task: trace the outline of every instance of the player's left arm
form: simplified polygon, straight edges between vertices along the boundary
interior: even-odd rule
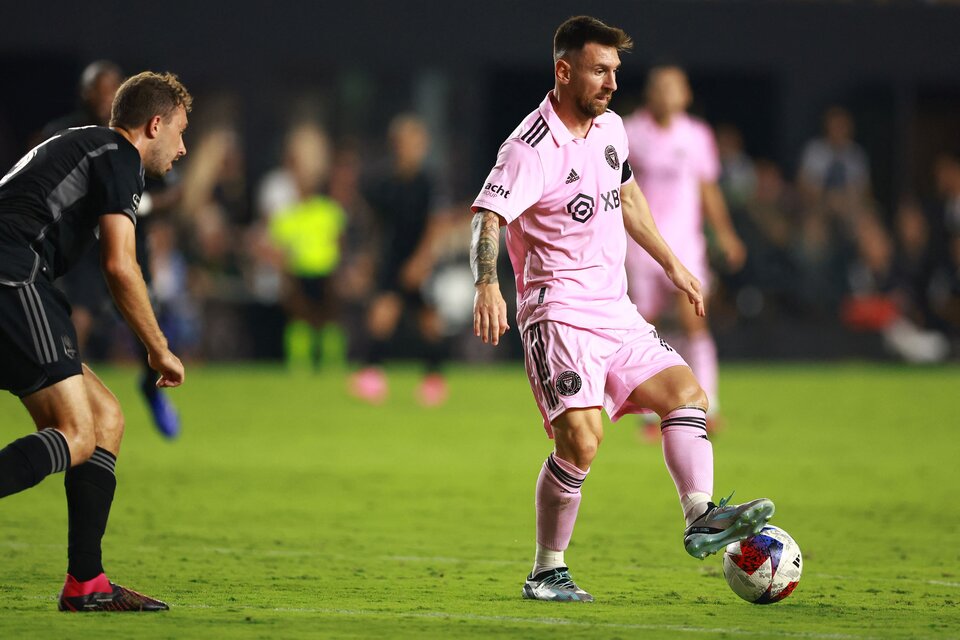
[[[639,187],[632,178],[622,185],[620,195],[624,224],[628,234],[635,241],[652,257],[657,261],[677,288],[687,294],[690,303],[694,305],[698,316],[706,316],[700,281],[687,270],[664,240],[657,228],[646,199]]]
[[[169,349],[167,340],[160,328],[152,308],[142,273],[136,258],[135,237],[135,228],[130,218],[125,213],[103,215],[99,218],[100,236],[100,258],[102,271],[113,298],[128,324],[147,349],[149,365],[159,373],[158,387],[172,387],[181,385],[185,376],[182,363]]]
[[[720,249],[724,256],[727,266],[731,272],[740,271],[746,259],[746,249],[736,232],[731,220],[722,191],[716,181],[702,181],[700,186],[703,215],[713,230]]]

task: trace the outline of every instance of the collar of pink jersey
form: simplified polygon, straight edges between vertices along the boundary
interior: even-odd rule
[[[546,121],[549,129],[557,145],[562,146],[574,140],[574,136],[570,133],[566,126],[560,119],[553,107],[551,98],[554,94],[554,90],[550,90],[540,105],[539,111]],[[593,126],[602,126],[607,123],[609,110],[593,119]]]

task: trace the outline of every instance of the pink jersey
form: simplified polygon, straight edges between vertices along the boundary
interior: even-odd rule
[[[675,115],[667,129],[661,128],[647,111],[639,111],[623,120],[631,151],[630,162],[637,181],[648,201],[652,214],[661,234],[684,264],[706,253],[706,243],[702,230],[701,182],[714,182],[718,179],[720,167],[713,134],[706,124],[685,114]],[[647,266],[660,268],[648,255],[644,261]]]
[[[595,119],[585,138],[574,138],[554,111],[551,91],[536,110],[527,116],[500,148],[497,160],[473,206],[473,210],[486,209],[498,214],[507,222],[506,241],[516,280],[518,299],[518,325],[522,331],[533,323],[548,319],[581,328],[630,328],[644,322],[628,296],[624,264],[627,240],[620,203],[620,186],[631,179],[627,138],[620,117],[610,110]]]

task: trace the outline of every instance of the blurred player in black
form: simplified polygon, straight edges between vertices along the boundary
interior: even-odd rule
[[[440,369],[447,352],[439,315],[435,307],[424,300],[420,289],[434,266],[433,245],[441,227],[433,215],[436,210],[436,184],[424,166],[430,142],[429,135],[423,122],[415,116],[406,114],[395,117],[388,128],[393,157],[391,171],[367,189],[364,194],[375,214],[379,231],[379,243],[376,291],[367,316],[368,348],[363,357],[363,368],[351,378],[351,391],[355,396],[372,403],[384,402],[388,393],[387,381],[380,367],[404,309],[417,312],[418,327],[422,336],[426,374],[418,390],[419,399],[423,405],[434,406],[445,401],[447,390]]]
[[[123,413],[117,399],[82,361],[67,299],[52,282],[72,269],[99,237],[100,265],[116,305],[145,348],[159,387],[178,387],[184,380],[183,364],[171,351],[157,323],[136,258],[135,229],[144,186],[144,174],[163,175],[186,152],[182,137],[192,99],[174,75],[144,72],[126,81],[116,93],[109,128],[94,126],[64,130],[29,151],[0,181],[0,387],[18,396],[30,414],[38,430],[0,449],[0,498],[28,489],[52,473],[63,472],[68,508],[68,572],[58,603],[61,611],[157,611],[169,608],[163,603],[110,582],[103,572],[101,545],[116,487],[115,465],[124,429]]]
[[[116,312],[105,283],[101,275],[96,251],[89,251],[76,266],[57,283],[66,293],[74,309],[71,318],[76,328],[79,349],[86,352],[97,328],[109,329],[116,319]],[[123,78],[119,66],[107,60],[99,60],[88,65],[81,75],[79,91],[80,105],[73,113],[48,123],[41,132],[43,140],[65,129],[92,125],[105,126],[109,123],[112,102]],[[147,234],[151,215],[171,207],[179,198],[180,190],[178,186],[171,186],[167,176],[146,176],[145,192],[137,212],[138,222],[136,229],[137,255],[146,282],[150,287],[151,279]],[[143,366],[139,387],[146,400],[156,427],[167,438],[175,438],[180,432],[180,419],[171,402],[153,383],[152,374],[146,359],[146,352],[139,348],[139,353]]]

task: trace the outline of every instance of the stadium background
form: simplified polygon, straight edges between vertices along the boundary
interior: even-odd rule
[[[721,391],[726,429],[714,436],[717,492],[776,499],[776,523],[791,533],[804,550],[804,579],[791,599],[772,607],[747,606],[726,588],[718,558],[693,563],[679,544],[680,511],[658,447],[641,441],[627,420],[608,430],[568,556],[579,580],[599,598],[593,607],[555,608],[519,599],[534,536],[532,482],[548,448],[520,363],[451,365],[449,402],[428,410],[414,400],[420,369],[402,363],[390,367],[391,399],[383,406],[367,406],[347,396],[343,366],[287,371],[280,365],[283,316],[278,304],[252,289],[249,231],[258,224],[257,193],[264,175],[279,164],[289,123],[304,116],[321,122],[356,174],[376,173],[386,161],[386,125],[398,111],[415,111],[427,120],[435,141],[430,162],[445,184],[453,216],[463,220],[501,139],[551,86],[549,45],[554,27],[570,15],[591,11],[635,36],[612,107],[623,114],[638,102],[647,66],[663,59],[684,65],[690,73],[699,116],[740,129],[755,167],[767,159],[793,184],[805,143],[820,134],[822,112],[831,103],[849,108],[871,165],[874,212],[893,246],[902,199],[916,197],[929,224],[944,220],[951,198],[934,179],[938,154],[960,152],[960,78],[956,63],[960,5],[936,2],[607,2],[596,6],[570,2],[327,3],[77,2],[3,3],[0,43],[0,167],[12,166],[46,122],[75,108],[79,73],[92,59],[112,59],[128,74],[145,68],[177,71],[197,98],[179,174],[187,182],[213,164],[216,184],[204,196],[213,211],[177,211],[173,246],[188,261],[178,303],[196,335],[178,351],[187,355],[187,383],[170,394],[183,418],[183,433],[170,443],[156,433],[137,387],[132,350],[117,325],[108,327],[95,368],[122,402],[127,423],[117,496],[104,546],[109,575],[172,604],[169,616],[65,617],[55,613],[55,596],[64,567],[63,488],[53,478],[1,504],[0,637],[70,638],[97,633],[136,638],[465,637],[734,637],[817,638],[956,637],[960,622],[956,426],[958,288],[946,264],[937,283],[941,314],[927,320],[951,345],[945,366],[902,366],[884,335],[883,317],[903,295],[850,276],[864,271],[856,236],[827,238],[841,260],[820,272],[812,295],[802,296],[802,269],[779,281],[768,262],[725,277],[711,316],[722,355]],[[7,393],[0,414],[7,441],[25,432],[29,421],[21,405]],[[458,342],[458,356],[476,361],[516,356],[518,347],[490,350],[468,336]],[[453,225],[445,268],[464,269],[467,238]],[[805,212],[788,197],[767,209],[797,223]],[[471,290],[449,287],[450,306],[469,315]],[[881,303],[844,316],[844,301],[858,296]],[[791,225],[786,260],[796,268],[800,227]],[[755,234],[748,239],[751,256],[769,255],[769,244]],[[350,333],[366,300],[360,295],[342,324]],[[400,340],[400,355],[416,356],[416,341]],[[749,226],[750,212],[734,207],[735,222]],[[826,363],[772,362],[781,359],[828,359]]]
[[[439,12],[428,3],[234,3],[230,4],[171,2],[157,8],[114,2],[97,2],[97,8],[53,0],[41,12],[27,2],[7,5],[0,54],[0,78],[6,91],[0,104],[0,165],[9,166],[28,148],[42,124],[76,107],[77,76],[89,61],[102,58],[114,60],[128,73],[145,68],[176,71],[198,98],[181,173],[202,161],[198,150],[212,130],[231,131],[223,173],[211,197],[220,200],[214,247],[182,247],[194,277],[217,285],[189,288],[192,343],[180,346],[186,355],[211,359],[280,358],[283,317],[274,299],[253,292],[244,234],[258,218],[256,196],[262,176],[280,163],[283,136],[291,121],[310,117],[327,129],[336,149],[348,149],[362,179],[384,165],[386,124],[400,111],[414,111],[426,120],[433,136],[430,162],[456,215],[465,214],[502,139],[551,86],[549,44],[556,23],[586,8],[574,2],[557,2],[547,10],[534,3],[449,3]],[[960,79],[956,71],[956,39],[960,8],[949,2],[694,2],[605,2],[602,17],[625,28],[636,40],[636,52],[626,56],[614,108],[626,114],[640,101],[645,71],[653,62],[674,61],[688,69],[695,95],[694,111],[713,125],[732,124],[742,133],[745,151],[754,160],[771,160],[788,182],[795,178],[804,144],[820,134],[822,113],[830,104],[847,107],[856,125],[855,138],[869,156],[875,211],[896,254],[896,214],[904,199],[918,198],[929,218],[943,217],[944,194],[937,189],[933,167],[938,154],[960,149]],[[873,307],[851,310],[843,305],[853,296],[892,293],[874,282],[859,286],[855,276],[864,261],[857,237],[834,238],[835,261],[813,266],[823,272],[801,283],[806,262],[768,255],[764,237],[746,233],[753,261],[743,273],[724,275],[712,318],[723,358],[892,357]],[[941,312],[921,321],[956,342],[956,265],[944,264],[938,287]],[[454,316],[450,330],[463,329],[465,291],[462,271],[440,292]],[[177,232],[181,246],[198,235],[195,211],[180,211]],[[491,357],[462,340],[457,352],[461,358]],[[736,202],[730,202],[739,230],[751,224]],[[464,267],[464,256],[452,253],[448,265]],[[498,357],[517,354],[515,342]]]

